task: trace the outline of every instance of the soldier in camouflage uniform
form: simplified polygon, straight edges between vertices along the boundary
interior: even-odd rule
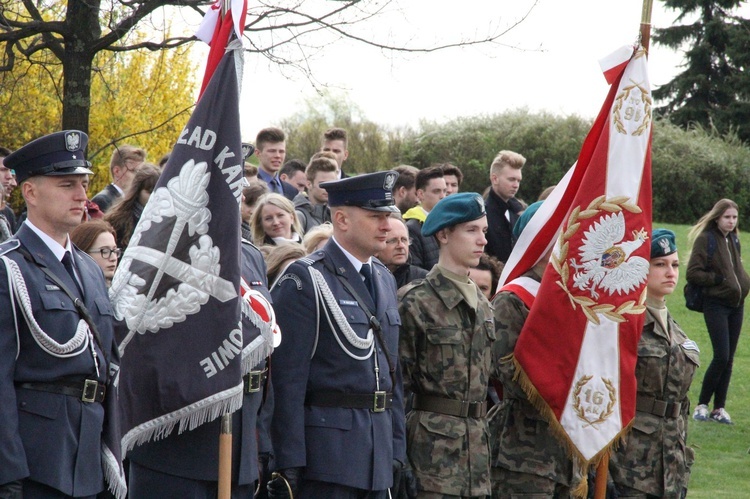
[[[440,201],[429,214],[422,228],[423,236],[435,235],[440,245],[439,262],[423,280],[417,280],[401,289],[399,308],[402,322],[399,348],[404,376],[405,392],[414,393],[413,408],[407,418],[407,454],[418,483],[418,498],[484,497],[490,493],[489,448],[486,414],[486,396],[492,363],[491,345],[495,337],[492,315],[489,303],[477,286],[468,277],[469,268],[476,265],[486,243],[487,225],[483,201],[477,193],[459,193]]]
[[[535,266],[520,277],[505,285],[492,300],[497,340],[493,348],[493,356],[502,359],[498,364],[499,375],[503,388],[503,399],[497,411],[491,416],[490,427],[492,450],[492,498],[530,497],[537,498],[559,498],[571,496],[571,486],[577,485],[573,464],[565,448],[553,434],[547,422],[529,400],[521,387],[514,379],[516,373],[515,366],[510,356],[514,351],[515,346],[528,314],[549,258],[549,252]],[[516,240],[541,203],[537,202],[528,207],[515,226],[513,232]]]
[[[647,288],[647,314],[638,348],[638,358],[636,366],[637,390],[636,413],[632,428],[610,460],[610,473],[620,498],[685,497],[694,451],[686,445],[689,409],[688,391],[698,364],[698,349],[696,344],[687,337],[670,315],[665,305],[665,296],[673,292],[679,276],[679,263],[674,233],[664,229],[655,229],[652,234],[651,257]]]

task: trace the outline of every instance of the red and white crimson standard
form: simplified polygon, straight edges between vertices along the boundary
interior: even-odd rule
[[[639,338],[644,319],[651,227],[651,146],[652,100],[644,48],[624,47],[602,62],[607,80],[612,86],[603,107],[583,145],[578,160],[531,220],[519,239],[504,271],[498,287],[512,281],[536,264],[549,248],[554,249],[514,353],[515,361],[521,372],[521,380],[530,397],[570,445],[574,454],[586,464],[609,446],[634,418],[636,391],[635,366]]]

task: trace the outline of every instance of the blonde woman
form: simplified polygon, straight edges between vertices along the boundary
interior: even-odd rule
[[[694,241],[687,269],[687,281],[703,288],[704,318],[713,348],[713,358],[704,376],[702,387],[693,418],[699,421],[711,420],[722,424],[732,424],[732,420],[725,408],[734,357],[742,325],[744,309],[744,300],[750,290],[750,277],[743,268],[738,233],[738,205],[730,199],[722,199],[692,227],[688,235],[689,241]],[[708,405],[713,397],[713,410],[709,413]]]
[[[250,224],[254,243],[259,246],[264,245],[277,245],[292,242],[301,243],[301,229],[292,203],[282,195],[274,193],[264,195],[259,199],[252,216]]]
[[[273,290],[279,277],[283,275],[288,266],[295,261],[303,257],[307,254],[302,246],[297,243],[291,243],[275,246],[265,245],[261,249],[267,265],[267,274],[268,282],[271,283],[268,290]]]
[[[306,232],[301,243],[308,255],[323,248],[333,234],[333,225],[329,222],[327,222],[314,227],[308,232]]]

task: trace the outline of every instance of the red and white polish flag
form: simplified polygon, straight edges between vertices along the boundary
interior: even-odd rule
[[[247,11],[247,0],[216,0],[209,8],[195,34],[198,38],[211,46],[207,61],[200,93],[201,96],[206,88],[227,47],[232,31],[237,40],[242,40],[242,36],[245,26]],[[222,9],[225,4],[227,7],[226,14],[222,17]]]
[[[625,47],[603,61],[602,66],[611,88],[607,98],[584,143],[577,161],[532,218],[520,237],[505,267],[498,289],[530,269],[552,248],[552,254],[533,305],[515,348],[514,356],[522,384],[533,401],[582,462],[588,463],[611,445],[615,438],[628,427],[635,414],[637,348],[645,313],[645,289],[649,266],[651,222],[651,148],[652,102],[645,50]]]

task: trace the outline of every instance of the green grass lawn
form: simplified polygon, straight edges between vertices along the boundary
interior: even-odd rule
[[[691,419],[689,425],[688,444],[695,449],[696,457],[689,486],[689,498],[750,498],[750,396],[750,344],[743,327],[735,359],[726,408],[735,424],[731,426],[708,422],[699,423]],[[700,348],[701,367],[697,370],[690,390],[691,410],[696,406],[704,373],[712,357],[712,350],[702,314],[686,310],[682,290],[684,286],[689,250],[687,238],[688,226],[654,223],[654,227],[663,227],[673,230],[677,236],[680,260],[680,277],[677,290],[667,300],[669,311],[691,339],[697,342]],[[750,233],[742,233],[741,238],[746,269],[750,267]]]

